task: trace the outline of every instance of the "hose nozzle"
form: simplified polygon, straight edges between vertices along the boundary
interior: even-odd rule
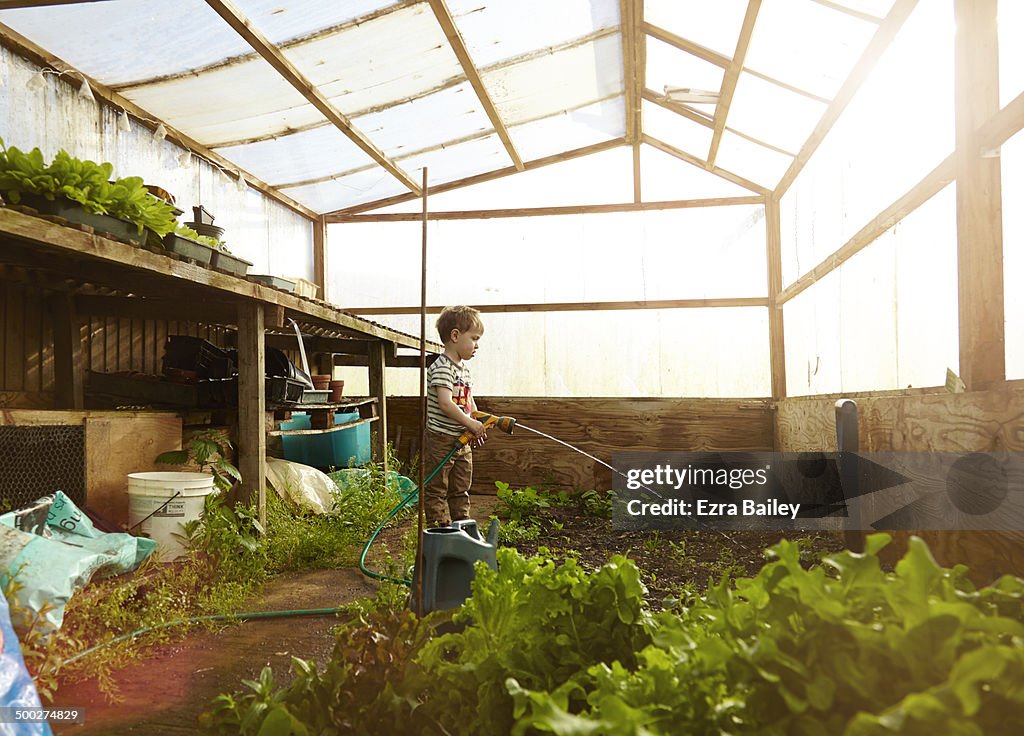
[[[494,427],[507,434],[512,435],[516,423],[516,419],[509,416],[498,416],[480,411],[476,411],[472,413],[472,417],[483,423],[485,430]],[[466,444],[474,439],[474,435],[468,431],[462,434],[459,438],[459,443]]]

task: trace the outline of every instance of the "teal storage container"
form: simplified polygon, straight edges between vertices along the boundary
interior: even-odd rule
[[[320,468],[339,468],[365,464],[371,460],[369,422],[352,428],[318,435],[307,435],[281,436],[284,459]],[[280,424],[281,430],[310,429],[310,416],[304,413],[294,413],[291,419]],[[358,412],[335,413],[335,424],[344,424],[360,419]]]

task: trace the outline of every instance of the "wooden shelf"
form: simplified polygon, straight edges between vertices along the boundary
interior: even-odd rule
[[[374,416],[323,429],[278,430],[268,431],[267,436],[285,436],[308,435],[321,435],[352,428],[364,424],[376,421],[380,418]]]
[[[377,403],[376,397],[370,397],[368,398],[358,398],[337,403],[295,404],[278,404],[268,405],[267,410],[303,411],[321,410],[347,408],[353,408]]]

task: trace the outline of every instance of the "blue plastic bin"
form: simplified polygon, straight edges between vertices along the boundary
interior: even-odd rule
[[[371,460],[369,422],[352,428],[318,435],[306,435],[282,436],[282,449],[285,459],[320,468],[343,468],[352,465],[361,465]],[[310,416],[304,413],[294,413],[291,419],[280,424],[281,430],[310,429]],[[335,413],[335,425],[359,420],[359,412]]]

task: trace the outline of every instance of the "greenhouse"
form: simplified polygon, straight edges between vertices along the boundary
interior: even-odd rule
[[[13,733],[464,734],[1014,734],[1024,732],[1024,234],[1024,58],[1024,4],[1010,0],[34,0],[0,4],[0,583],[3,587],[0,731]]]

